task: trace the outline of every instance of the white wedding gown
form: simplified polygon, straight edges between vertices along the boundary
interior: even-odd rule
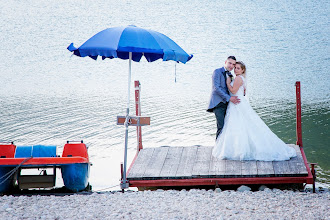
[[[288,146],[271,131],[254,110],[253,110],[248,101],[244,96],[244,88],[246,84],[245,78],[240,75],[240,76],[243,80],[243,84],[239,89],[235,95],[240,99],[240,103],[235,105],[231,102],[229,102],[225,118],[223,130],[217,139],[212,152],[213,156],[221,159],[236,160],[248,160],[271,161],[277,161],[288,160],[292,157],[296,157],[296,152],[294,148]],[[233,94],[229,93],[232,97]],[[233,81],[231,85],[233,85]]]

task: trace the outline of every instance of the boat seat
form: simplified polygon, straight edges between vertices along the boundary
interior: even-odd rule
[[[15,156],[15,158],[19,158],[36,157],[56,157],[56,155],[57,147],[54,145],[36,145],[32,146],[17,146]]]
[[[68,143],[64,145],[64,147],[62,157],[70,157],[79,156],[81,157],[88,158],[88,154],[86,145],[83,143]]]
[[[16,145],[12,144],[0,144],[0,158],[14,158],[16,147]]]

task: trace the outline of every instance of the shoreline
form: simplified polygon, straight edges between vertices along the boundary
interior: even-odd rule
[[[274,189],[265,188],[263,191],[238,191],[228,190],[222,191],[219,188],[215,190],[196,189],[176,191],[177,190],[135,191],[126,191],[124,194],[118,191],[92,192],[87,192],[68,195],[27,195],[17,196],[7,195],[1,196],[0,205],[0,213],[1,219],[34,219],[38,218],[43,219],[229,219],[252,219],[329,219],[330,193],[328,189],[316,193]]]

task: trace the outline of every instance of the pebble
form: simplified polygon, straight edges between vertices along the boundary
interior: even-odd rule
[[[267,186],[263,185],[261,185],[258,190],[260,191],[264,191],[267,187],[268,188]]]
[[[238,188],[237,190],[238,192],[251,191],[251,188],[247,186],[243,185],[239,187]]]
[[[215,193],[220,193],[222,190],[220,188],[216,188],[215,191]]]
[[[219,189],[213,190],[184,190],[180,191],[172,190],[163,190],[136,192],[95,193],[83,195],[76,194],[67,196],[1,196],[0,201],[0,213],[1,219],[75,219],[305,219],[329,219],[330,213],[329,209],[330,203],[330,195],[329,191],[315,194],[308,192],[297,192],[286,190],[273,189],[265,188],[264,191],[232,191]]]

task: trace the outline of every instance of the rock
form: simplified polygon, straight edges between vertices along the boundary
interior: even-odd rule
[[[263,190],[268,189],[268,187],[264,185],[261,185],[258,190],[261,191],[265,191]]]
[[[237,190],[238,192],[251,191],[251,188],[247,186],[244,185],[240,186]]]
[[[216,193],[220,193],[222,190],[219,188],[217,188],[213,191]]]
[[[82,195],[58,196],[53,197],[49,196],[36,197],[38,196],[0,197],[0,219],[77,219],[76,213],[81,210],[79,218],[84,219],[102,219],[106,215],[110,219],[201,219],[205,216],[209,219],[327,219],[329,215],[329,203],[330,193],[304,193],[285,190],[283,191],[266,188],[262,191],[253,192],[249,191],[242,192],[236,191],[222,191],[219,187],[210,191],[201,190],[183,191],[168,190],[158,192],[156,191],[108,194]],[[241,186],[239,190],[250,188],[246,186]]]
[[[13,208],[6,208],[6,211],[9,212],[13,211]]]
[[[277,195],[281,194],[284,192],[282,190],[275,188],[272,190],[274,194],[275,193]]]
[[[273,192],[272,191],[272,190],[268,188],[265,188],[263,191],[267,193]]]

